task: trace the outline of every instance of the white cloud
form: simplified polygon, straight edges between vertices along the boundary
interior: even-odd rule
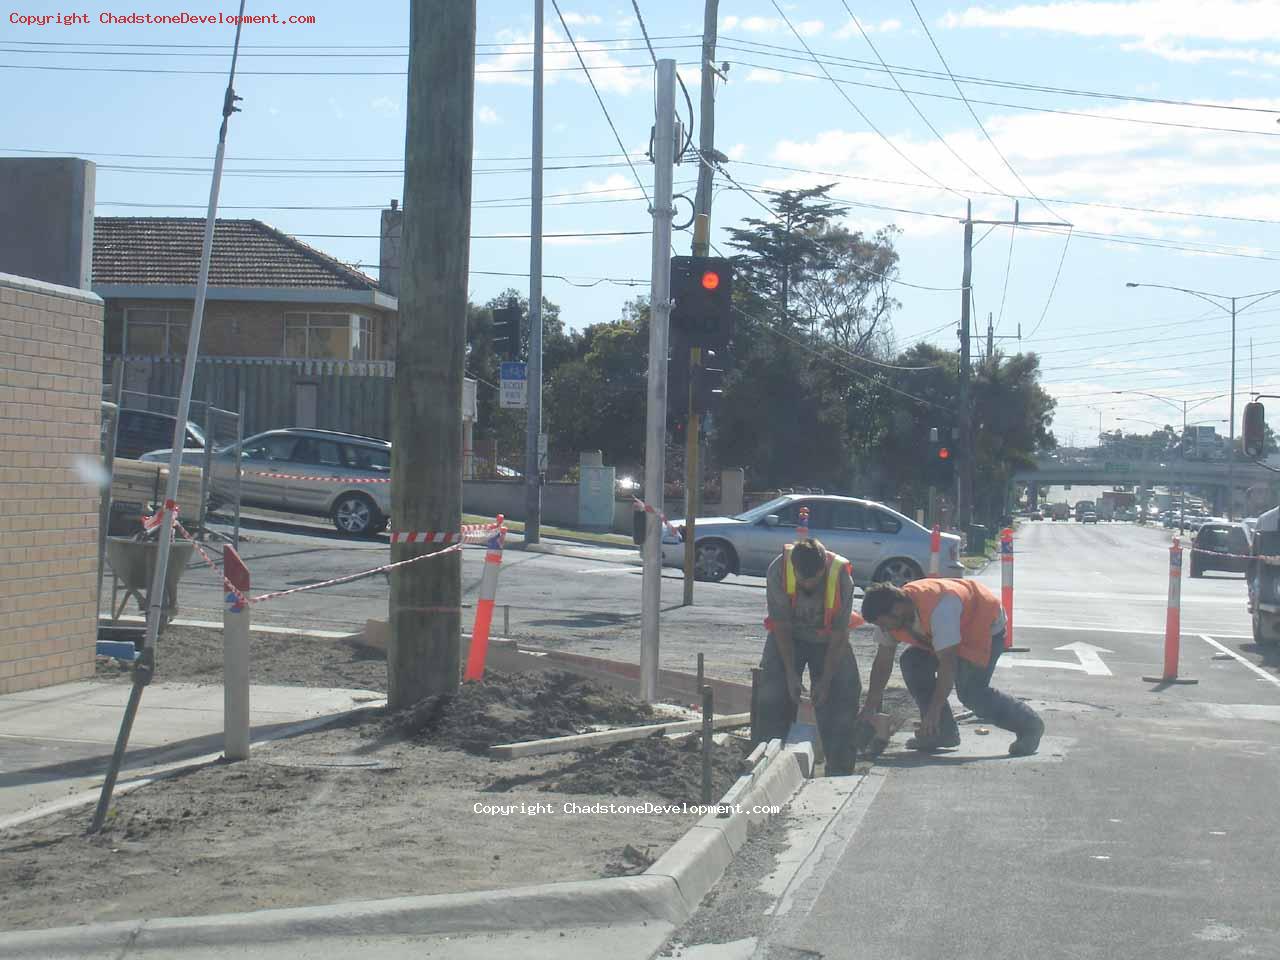
[[[741,17],[731,15],[721,19],[719,27],[721,31],[727,32],[739,29],[745,32],[763,35],[780,34],[784,33],[790,35],[791,31],[781,18],[757,16]],[[817,36],[825,30],[824,21],[815,19],[803,21],[793,21],[796,31],[805,37]]]
[[[495,125],[501,123],[501,119],[497,112],[491,107],[486,105],[479,107],[477,113],[477,119],[481,124],[488,125]]]
[[[777,71],[763,68],[750,68],[745,79],[748,82],[774,84],[780,84],[787,80],[787,76]]]
[[[941,19],[941,24],[948,28],[967,27],[1027,29],[1092,36],[1211,40],[1239,43],[1280,40],[1280,6],[1271,0],[1135,0],[1131,2],[1097,2],[1093,0],[1062,0],[1043,4],[1025,4],[1003,9],[975,6],[958,13],[950,12]]]
[[[597,15],[591,14],[582,14],[574,12],[565,12],[563,16],[566,23],[571,26],[576,25],[597,25],[603,23],[602,18]]]
[[[580,188],[582,193],[599,194],[602,198],[615,199],[643,199],[644,195],[640,190],[632,176],[621,174],[612,174],[603,180],[597,181],[588,181]]]
[[[400,104],[396,99],[384,96],[380,96],[370,101],[370,109],[377,114],[387,117],[395,117],[399,115],[400,111]]]
[[[498,55],[484,58],[476,64],[476,79],[478,83],[528,86],[532,85],[532,33],[521,34],[505,28],[497,33],[497,40],[504,45]],[[618,69],[624,62],[611,54],[617,43],[596,43],[578,33],[575,39],[597,86],[603,92],[628,94],[638,89],[649,89],[652,84],[652,71],[644,69]],[[575,83],[586,84],[577,57],[563,36],[548,25],[546,32],[546,44],[563,44],[545,52],[545,83],[550,86],[566,78]]]
[[[330,97],[328,103],[335,118],[339,120],[345,119],[346,115],[339,102],[336,98]]]
[[[858,21],[867,34],[882,34],[896,32],[902,28],[902,21],[895,19],[886,19],[878,23]],[[834,33],[838,39],[848,39],[862,36],[857,25],[851,20]]]
[[[740,160],[745,158],[747,154],[747,148],[745,144],[739,143],[729,148],[726,153],[730,160]]]

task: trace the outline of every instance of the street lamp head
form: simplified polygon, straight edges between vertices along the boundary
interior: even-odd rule
[[[1136,288],[1141,286],[1141,284],[1134,282],[1126,282],[1125,286],[1129,288]]]

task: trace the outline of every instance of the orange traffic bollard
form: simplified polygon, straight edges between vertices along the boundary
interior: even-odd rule
[[[936,522],[932,528],[930,547],[930,567],[928,576],[932,578],[936,578],[940,576],[940,552],[941,544],[940,527]]]
[[[1002,607],[1006,617],[1005,652],[1027,652],[1030,648],[1023,646],[1014,646],[1013,564],[1014,558],[1012,529],[1006,528],[1000,534],[1002,585]]]
[[[1180,648],[1180,604],[1182,565],[1182,549],[1179,538],[1175,535],[1170,551],[1169,585],[1164,654],[1164,668],[1162,677],[1146,676],[1142,678],[1144,682],[1164,684],[1197,684],[1197,679],[1178,677],[1178,667]]]
[[[483,678],[498,577],[506,533],[502,515],[498,515],[492,535],[488,539],[479,597],[477,601],[475,621],[464,679],[468,681],[479,681]]]
[[[809,538],[809,530],[808,526],[809,518],[809,508],[803,506],[799,508],[799,525],[797,528],[797,541]]]

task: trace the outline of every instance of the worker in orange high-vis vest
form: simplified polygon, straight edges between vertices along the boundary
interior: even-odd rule
[[[852,775],[855,755],[854,734],[861,684],[858,667],[848,640],[851,622],[862,622],[853,613],[853,585],[849,560],[826,550],[819,540],[809,538],[787,546],[767,570],[767,638],[761,663],[762,675],[757,693],[756,734],[760,740],[785,739],[796,716],[801,696],[801,679],[807,665],[811,684],[811,698],[826,755],[826,774],[835,776]]]
[[[1005,617],[998,596],[975,580],[931,578],[910,582],[900,587],[887,583],[872,584],[862,602],[862,617],[877,626],[878,646],[862,716],[880,711],[882,694],[892,671],[897,644],[907,644],[900,661],[904,680],[920,710],[921,720],[916,736],[907,741],[908,748],[923,751],[959,746],[961,734],[947,701],[953,686],[961,703],[987,722],[1017,735],[1008,752],[1014,756],[1035,754],[1044,730],[1043,720],[1024,702],[992,688],[990,682],[1004,645]]]

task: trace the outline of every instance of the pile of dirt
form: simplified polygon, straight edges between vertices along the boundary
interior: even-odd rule
[[[428,697],[412,707],[383,718],[383,734],[457,748],[473,754],[485,754],[492,745],[585,733],[602,725],[634,725],[654,721],[653,708],[638,699],[562,671],[534,672],[510,675],[488,670],[482,684],[464,683],[453,697]]]
[[[494,792],[506,792],[522,786],[534,786],[546,792],[616,796],[655,795],[672,803],[701,803],[702,766],[700,734],[674,739],[659,734],[648,738],[620,743],[602,749],[581,751],[576,759],[557,769],[537,774],[499,778],[487,788]],[[714,744],[712,752],[712,802],[719,800],[745,770],[745,759],[751,749],[746,741],[730,738],[725,744]]]
[[[257,684],[339,687],[385,692],[387,683],[386,655],[333,640],[285,634],[266,634],[255,632],[250,635],[250,681]],[[159,637],[156,646],[156,680],[220,685],[223,678],[223,643],[221,630],[170,625]],[[129,682],[131,678],[129,667],[117,661],[103,658],[97,661],[96,679]]]

